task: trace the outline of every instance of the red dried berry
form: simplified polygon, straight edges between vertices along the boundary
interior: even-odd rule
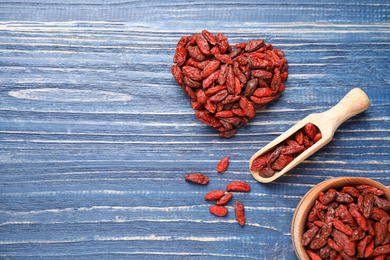
[[[229,55],[223,54],[217,54],[216,53],[215,58],[223,63],[228,64],[233,64],[233,60],[232,59]]]
[[[225,172],[227,170],[229,162],[229,157],[225,157],[218,163],[217,168],[217,172],[222,173],[220,172]]]
[[[227,53],[225,52],[229,49],[229,45],[227,37],[223,34],[221,33],[217,33],[215,36],[217,42],[217,46],[218,44],[220,51],[221,49],[221,53]]]
[[[361,193],[364,194],[370,193],[377,196],[380,196],[384,194],[384,192],[375,187],[368,185],[359,185],[355,187],[359,190],[360,190]]]
[[[217,70],[220,64],[220,61],[216,60],[208,62],[208,63],[204,68],[201,73],[202,78],[206,78],[207,77]],[[219,77],[219,74],[218,75]]]
[[[273,91],[269,88],[259,88],[252,94],[258,97],[267,97],[272,95],[273,93]]]
[[[313,138],[314,143],[318,142],[322,137],[322,134],[321,133],[318,133],[314,136],[314,140]]]
[[[215,204],[221,206],[227,204],[232,197],[232,193],[227,193],[223,196],[217,201],[216,202]]]
[[[236,181],[229,184],[226,189],[228,191],[240,191],[249,192],[251,189],[250,185],[246,184],[248,183]]]
[[[317,133],[316,127],[311,123],[309,123],[305,125],[304,130],[313,141],[315,137],[315,136]]]
[[[226,207],[222,206],[210,206],[209,209],[209,211],[213,214],[217,216],[225,216],[227,214],[228,210]]]
[[[308,255],[309,255],[312,260],[322,260],[322,258],[312,251],[308,249],[306,251]]]
[[[191,182],[200,184],[204,185],[208,183],[209,181],[209,177],[206,176],[201,174],[188,174],[190,175],[186,175],[185,178],[186,180]]]
[[[236,202],[234,206],[236,218],[238,222],[241,226],[244,226],[245,223],[245,219],[244,206],[241,202],[237,201]]]
[[[254,96],[254,95],[249,98],[255,103],[258,104],[266,104],[276,99],[280,96],[280,93],[277,94],[273,96],[265,97],[258,98],[260,97]]]
[[[213,190],[215,191],[211,191],[206,194],[204,198],[206,200],[219,200],[223,195],[224,197],[225,191],[221,190]]]
[[[244,97],[241,97],[239,104],[242,109],[248,118],[251,118],[255,116],[255,110],[252,104],[249,100]]]
[[[207,41],[212,45],[216,45],[216,40],[213,34],[206,30],[204,30],[203,29],[202,34]]]

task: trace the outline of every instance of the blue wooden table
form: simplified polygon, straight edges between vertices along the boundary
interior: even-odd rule
[[[0,258],[8,259],[296,259],[290,236],[291,221],[295,208],[304,194],[321,181],[340,176],[356,176],[370,178],[390,187],[390,46],[390,2],[375,0],[333,1],[191,1],[69,1],[47,0],[19,1],[0,1]],[[278,100],[271,103],[230,139],[220,138],[214,129],[198,121],[187,97],[172,76],[170,70],[177,42],[182,36],[200,32],[204,29],[224,33],[232,44],[257,39],[263,39],[284,51],[289,64],[289,77],[285,84],[286,90]],[[251,155],[307,115],[324,111],[336,104],[347,92],[357,86],[366,92],[372,103],[367,111],[352,118],[340,126],[331,143],[287,174],[270,184],[260,184],[249,174],[248,163]],[[226,217],[216,217],[207,210],[213,203],[202,199],[208,191],[225,188],[231,181],[245,181],[253,187],[249,193],[234,192]],[[205,186],[191,184],[184,180],[184,175],[199,172],[210,177],[210,183]],[[233,207],[235,199],[245,204],[246,223],[243,228],[236,222]],[[224,157],[230,157],[229,169],[224,173],[216,173],[216,164]]]

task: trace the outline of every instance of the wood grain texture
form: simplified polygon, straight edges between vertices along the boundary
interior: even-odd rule
[[[210,2],[158,1],[98,1],[13,0],[0,2],[0,257],[6,259],[285,259],[296,259],[291,241],[290,226],[295,209],[303,195],[321,181],[340,176],[368,177],[390,187],[390,142],[389,5],[387,1],[261,1]],[[182,36],[199,32],[203,29],[225,33],[232,44],[260,38],[283,50],[289,63],[289,75],[284,93],[228,140],[219,138],[216,131],[197,120],[187,98],[170,73],[176,43]],[[367,111],[348,120],[339,127],[331,143],[275,182],[261,185],[249,174],[248,163],[251,155],[307,115],[325,111],[334,105],[353,87],[359,87],[370,97],[371,105]],[[213,204],[202,199],[208,191],[225,188],[231,181],[246,181],[253,187],[250,193],[235,192],[226,217],[219,218],[209,213],[208,207]],[[207,174],[211,181],[206,187],[184,182],[184,175],[197,172]],[[233,207],[235,199],[245,204],[247,222],[243,228],[235,220]],[[228,171],[220,174],[216,172],[217,163],[225,156],[231,157]]]

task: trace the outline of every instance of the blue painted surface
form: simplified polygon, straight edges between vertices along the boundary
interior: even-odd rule
[[[295,208],[304,194],[315,185],[326,179],[342,176],[369,177],[390,187],[390,85],[389,68],[390,10],[388,1],[237,1],[233,2],[127,1],[73,1],[38,0],[34,1],[0,1],[0,258],[8,259],[296,259],[290,236],[291,221]],[[285,84],[287,89],[280,98],[261,111],[230,140],[221,139],[214,130],[197,120],[186,96],[169,73],[176,44],[182,36],[199,32],[203,29],[226,34],[231,44],[261,38],[283,50],[289,63],[289,77]],[[337,103],[353,87],[359,87],[367,93],[372,104],[368,110],[342,124],[330,144],[283,177],[270,184],[258,184],[248,172],[248,162],[252,154],[307,115],[326,110]],[[208,207],[213,204],[202,199],[208,191],[225,188],[228,183],[239,180],[247,182],[253,187],[250,193],[234,193],[227,217],[219,218],[209,213]],[[211,181],[206,187],[184,182],[184,175],[197,172],[207,174]],[[233,205],[239,199],[246,207],[246,226],[241,228],[235,220]],[[230,156],[229,170],[221,174],[215,171],[220,158]]]

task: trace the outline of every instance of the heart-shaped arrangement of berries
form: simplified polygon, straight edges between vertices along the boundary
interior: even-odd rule
[[[184,36],[179,40],[173,60],[174,64],[171,68],[171,72],[175,79],[190,99],[192,108],[198,111],[194,114],[200,121],[217,129],[221,137],[229,138],[233,136],[238,128],[247,124],[249,119],[254,117],[256,110],[264,109],[267,103],[278,98],[285,89],[283,82],[288,78],[288,63],[282,50],[273,48],[272,44],[265,44],[263,40],[252,40],[248,43],[240,43],[230,46],[226,36],[222,33],[212,34],[204,29],[201,34],[194,34],[190,36]]]

